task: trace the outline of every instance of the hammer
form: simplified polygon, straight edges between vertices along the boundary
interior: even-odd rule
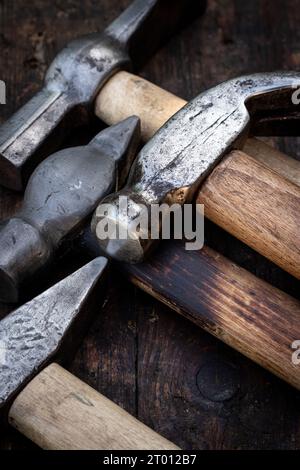
[[[207,248],[197,253],[189,254],[182,248],[169,242],[166,251],[160,251],[146,263],[134,267],[119,265],[135,283],[213,334],[293,385],[299,387],[299,377],[290,361],[290,346],[298,330],[299,303],[271,287]],[[38,166],[28,183],[22,208],[15,217],[3,223],[0,233],[1,256],[0,261],[0,296],[7,301],[17,301],[22,280],[32,281],[33,274],[40,274],[40,269],[48,267],[63,245],[67,246],[85,223],[103,196],[122,185],[138,144],[139,130],[139,118],[130,117],[99,133],[87,146],[63,150],[49,157]],[[278,326],[281,336],[270,335],[269,324]],[[272,341],[273,354],[266,354],[265,345]],[[210,297],[205,297],[208,285],[213,292],[214,303]],[[187,289],[182,289],[182,283],[188,279],[190,284]],[[85,239],[81,239],[85,250],[90,250],[91,244],[85,245]],[[92,256],[99,254],[97,246],[92,249]],[[252,313],[263,311],[262,319]],[[194,297],[185,296],[192,288]],[[157,272],[161,281],[157,284]],[[289,309],[289,316],[283,313]],[[225,294],[220,297],[219,290]]]
[[[21,286],[36,279],[71,244],[71,240],[86,223],[94,209],[104,196],[122,187],[126,179],[131,164],[135,156],[140,140],[140,119],[133,116],[99,132],[87,145],[70,148],[56,152],[40,163],[31,176],[25,192],[22,206],[15,216],[0,223],[0,299],[5,302],[18,302]]]
[[[145,262],[135,264],[123,263],[115,263],[118,270],[135,285],[176,312],[236,350],[256,363],[282,379],[300,391],[300,368],[291,361],[293,341],[300,336],[300,302],[227,259],[207,246],[197,251],[186,251],[183,241],[163,241]],[[98,256],[101,252],[96,239],[88,229],[77,241],[79,251],[88,253],[92,257]]]
[[[108,264],[107,258],[99,257],[26,304],[16,310],[0,321],[0,409],[3,420],[8,419],[9,423],[42,448],[46,449],[93,450],[177,449],[179,448],[137,420],[115,404],[68,372],[54,361],[64,364],[69,360],[81,340],[95,313],[101,310]]]
[[[99,248],[89,230],[75,242],[74,238],[88,222],[90,216],[102,198],[111,191],[121,188],[139,143],[140,123],[138,117],[130,117],[102,131],[86,146],[62,150],[49,157],[38,166],[30,179],[25,193],[22,207],[14,217],[3,222],[0,229],[0,297],[9,302],[17,301],[24,281],[32,283],[67,249],[74,245],[93,257],[99,255]],[[147,262],[135,265],[119,263],[119,267],[134,283],[194,322],[296,387],[300,388],[300,377],[290,359],[290,346],[296,337],[300,337],[298,316],[300,308],[298,302],[235,265],[207,247],[197,252],[188,252],[179,244],[169,241],[164,248],[154,253]],[[274,327],[271,335],[269,327],[270,323]]]
[[[298,162],[284,155],[258,140],[251,138],[246,141],[244,147],[248,154],[241,150],[232,150],[228,147],[228,153],[202,183],[200,191],[194,196],[197,202],[205,204],[205,216],[297,278],[300,279],[300,236],[299,232],[300,166]],[[113,123],[133,113],[141,117],[142,127],[142,137],[146,142],[173,115],[185,106],[186,102],[139,77],[123,72],[118,72],[103,88],[96,101],[95,114],[109,124]],[[272,112],[257,125],[252,127],[252,134],[261,132],[272,135],[274,130],[287,133],[294,132],[294,127],[289,125],[291,121],[297,121],[298,113],[289,95],[290,105],[294,115],[272,116]],[[226,100],[226,83],[219,86],[224,102]],[[282,105],[276,102],[276,91],[274,93],[272,108]],[[236,89],[227,90],[234,95]],[[153,155],[148,160],[151,167]],[[176,140],[176,131],[171,137]],[[291,93],[295,89],[292,83]],[[148,145],[144,154],[150,149]],[[226,128],[223,137],[226,139]],[[241,148],[240,144],[233,148]],[[298,78],[295,73],[295,83]]]
[[[50,267],[51,263],[74,244],[94,257],[99,255],[99,248],[89,230],[75,242],[74,238],[86,224],[95,207],[106,194],[122,187],[139,142],[140,122],[137,117],[130,117],[102,131],[86,146],[62,150],[49,157],[40,164],[31,177],[25,192],[23,206],[14,217],[3,222],[0,231],[0,293],[2,300],[17,301],[24,280],[31,283]],[[119,263],[119,268],[138,286],[209,332],[296,387],[300,388],[300,377],[290,359],[290,346],[295,338],[300,336],[298,317],[300,309],[298,302],[230,262],[207,247],[197,252],[188,252],[179,244],[169,241],[145,263],[134,265]],[[275,331],[270,332],[270,324]]]
[[[93,33],[76,39],[67,45],[56,57],[50,66],[46,74],[43,88],[26,104],[5,123],[0,128],[0,184],[12,189],[19,190],[23,189],[28,177],[41,159],[58,150],[63,139],[80,125],[90,123],[93,115],[94,101],[100,89],[110,77],[121,69],[126,70],[141,66],[172,33],[204,11],[206,1],[200,0],[135,0],[118,18],[101,33]]]
[[[60,144],[59,136],[72,130],[76,121],[89,121],[98,91],[106,82],[115,84],[118,91],[111,96],[114,100],[123,89],[117,85],[121,76],[117,73],[120,68],[127,67],[152,53],[160,41],[170,34],[180,24],[203,10],[205,2],[172,2],[172,9],[169,0],[136,1],[102,34],[95,34],[83,39],[78,39],[65,48],[57,57],[51,66],[46,76],[44,89],[0,128],[0,180],[2,184],[15,189],[21,189],[38,160],[48,155]],[[259,165],[244,153],[229,166],[220,165],[206,182],[207,197],[202,193],[208,217],[295,276],[299,276],[298,251],[294,252],[292,247],[298,245],[298,231],[295,226],[296,206],[299,195],[297,190]],[[152,133],[157,128],[185,102],[169,95],[163,98],[156,88],[150,102],[153,112],[147,108],[147,118],[151,118]],[[268,154],[268,163],[278,168],[278,155],[272,159],[273,152],[261,143],[252,141],[248,145],[256,155]],[[100,109],[96,104],[96,112],[108,120],[105,115],[114,103],[106,101]],[[149,41],[147,33],[158,25],[161,19],[164,25]],[[213,177],[217,178],[221,173],[224,178],[218,178],[218,184],[209,186],[209,181],[216,182]],[[119,101],[115,102],[120,108],[120,113],[127,105],[127,99],[122,107]],[[227,176],[229,172],[235,174],[227,185]],[[136,101],[134,95],[130,94],[133,108]],[[142,85],[142,81],[135,79],[133,83]],[[71,119],[73,112],[77,112],[77,117]],[[161,100],[162,105],[158,108],[157,103]],[[140,98],[142,93],[135,89]],[[136,108],[137,115],[142,109]],[[286,166],[281,163],[280,170]],[[250,199],[248,189],[252,190]],[[296,165],[290,166],[297,171]],[[279,202],[284,197],[284,204]],[[251,221],[247,215],[251,213]],[[142,52],[140,46],[143,42]],[[232,163],[228,157],[227,162]]]

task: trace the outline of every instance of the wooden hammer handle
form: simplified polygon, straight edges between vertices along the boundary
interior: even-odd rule
[[[105,397],[77,378],[56,364],[51,364],[32,380],[18,396],[12,406],[9,413],[9,423],[41,448],[53,450],[178,450],[178,447],[152,430]]]
[[[293,343],[300,338],[300,302],[253,275],[207,247],[197,251],[186,251],[183,242],[169,241],[162,243],[147,262],[133,265],[125,264],[121,266],[133,283],[197,325],[290,384],[300,390],[300,366],[293,363]]]
[[[232,151],[223,159],[203,185],[198,195],[197,202],[204,204],[206,217],[211,220],[239,239],[296,277],[300,279],[300,232],[299,228],[300,188],[286,180],[243,152],[239,151]]]
[[[294,276],[300,279],[300,241],[299,220],[300,188],[300,165],[289,157],[285,157],[286,165],[282,164],[283,154],[279,162],[277,151],[254,139],[247,141],[246,149],[251,156],[241,152],[231,152],[205,181],[199,193],[198,200],[205,203],[205,214],[213,221]],[[102,89],[96,101],[95,114],[108,124],[113,124],[135,113],[141,118],[143,140],[147,140],[177,111],[185,105],[185,101],[143,79],[125,72],[118,72]],[[212,189],[215,194],[211,200]],[[288,179],[299,185],[292,184]],[[220,176],[224,179],[222,184]]]

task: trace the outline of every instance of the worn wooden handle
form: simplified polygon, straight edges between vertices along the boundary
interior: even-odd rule
[[[274,148],[260,140],[255,138],[249,138],[244,145],[243,150],[246,154],[254,158],[259,162],[270,168],[278,174],[282,176],[298,186],[300,186],[300,166],[299,161],[286,155],[278,150]]]
[[[299,188],[285,179],[284,184],[282,178],[241,151],[233,151],[223,159],[203,185],[198,195],[197,202],[204,204],[206,216],[245,243],[259,252],[296,277],[300,279],[300,241],[299,218],[300,199]]]
[[[42,371],[19,395],[13,404],[9,413],[9,423],[31,440],[44,449],[58,450],[175,450],[180,448],[158,434],[136,419],[121,408],[55,363]]]
[[[123,264],[122,268],[133,283],[174,310],[263,367],[300,390],[300,366],[293,362],[293,343],[300,338],[300,302],[236,265],[207,247],[199,251],[186,251],[183,242],[162,242],[158,250],[154,252],[147,262],[135,265]]]
[[[247,140],[246,148],[251,157],[245,153],[231,153],[225,162],[221,162],[219,172],[217,168],[206,180],[201,190],[199,198],[205,205],[205,212],[208,217],[234,235],[296,277],[300,279],[300,239],[297,208],[300,203],[300,186],[292,185],[291,181],[300,185],[300,165],[290,157],[285,156],[285,166],[282,161],[283,153],[278,159],[278,151],[255,139]],[[119,72],[104,87],[97,98],[95,111],[97,115],[107,123],[112,124],[133,114],[140,116],[142,123],[142,134],[145,141],[149,139],[165,121],[184,105],[185,101],[140,78],[125,72]],[[218,193],[213,200],[206,196],[211,195],[211,187]],[[225,182],[220,184],[220,173]],[[249,168],[246,175],[245,167]],[[255,226],[251,225],[255,219]]]

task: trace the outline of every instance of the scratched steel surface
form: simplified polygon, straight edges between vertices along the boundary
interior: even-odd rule
[[[99,239],[99,243],[111,257],[127,262],[137,262],[143,260],[145,251],[150,249],[150,242],[144,242],[141,236],[135,236],[135,219],[150,211],[151,204],[160,204],[168,202],[170,204],[190,202],[200,185],[226,153],[233,149],[242,148],[250,130],[251,118],[262,110],[266,112],[272,95],[272,108],[270,114],[284,110],[287,115],[297,108],[293,103],[292,95],[300,84],[300,72],[282,72],[248,75],[232,79],[202,93],[191,101],[165,124],[141,150],[135,162],[134,170],[129,177],[129,182],[125,189],[104,199],[103,204],[113,204],[117,210],[111,210],[114,224],[123,226],[133,237],[128,240],[118,240],[108,241]],[[122,216],[120,224],[119,199],[122,195],[127,197],[126,216]],[[104,217],[100,216],[94,221],[94,227]],[[290,124],[287,120],[285,127],[288,136]],[[148,223],[150,229],[152,221]]]
[[[0,129],[0,183],[7,187],[20,190],[24,185],[34,161],[45,154],[50,147],[57,149],[59,145],[58,132],[65,135],[76,128],[76,120],[91,122],[93,100],[105,82],[118,70],[131,68],[140,58],[135,56],[136,49],[145,58],[153,52],[162,39],[172,31],[192,9],[192,2],[173,1],[172,9],[174,14],[166,16],[166,1],[158,0],[134,0],[124,12],[102,32],[93,32],[82,37],[77,37],[64,47],[51,64],[46,74],[43,88],[37,95],[15,114]],[[157,32],[151,41],[147,40],[144,28],[151,27]],[[198,10],[205,1],[201,0],[194,4],[194,10]],[[156,23],[163,22],[163,27],[156,30]],[[140,41],[144,43],[142,48],[137,48],[136,43]]]
[[[107,267],[107,259],[99,257],[48,290],[11,313],[0,322],[0,342],[1,350],[0,373],[0,409],[5,408],[20,389],[34,377],[41,369],[58,355],[66,340],[67,336],[71,334],[75,323],[79,322],[84,326],[87,317],[93,317],[93,308],[87,308],[89,298],[95,289],[99,289],[99,283]]]
[[[116,189],[117,185],[127,174],[139,143],[140,133],[140,123],[138,117],[131,117],[115,125],[105,129],[95,136],[87,146],[72,147],[58,152],[50,156],[39,165],[30,178],[24,194],[23,205],[16,216],[0,224],[0,300],[7,302],[18,302],[24,281],[29,282],[33,275],[45,274],[45,270],[54,259],[62,243],[79,232],[97,205],[105,195]]]

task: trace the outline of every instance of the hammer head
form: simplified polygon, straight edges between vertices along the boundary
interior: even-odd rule
[[[189,103],[166,123],[143,148],[137,157],[127,187],[119,193],[107,197],[98,208],[94,216],[92,227],[102,248],[109,255],[119,260],[130,262],[140,262],[152,244],[151,231],[154,226],[159,233],[161,226],[161,220],[152,220],[150,216],[152,204],[180,204],[189,203],[202,182],[225,154],[234,148],[240,148],[252,127],[258,128],[261,117],[265,121],[279,115],[289,116],[298,112],[298,121],[300,117],[299,111],[293,99],[293,94],[300,84],[300,74],[291,72],[279,72],[253,75],[233,79],[204,92]],[[104,237],[101,229],[106,221],[109,227],[116,227],[111,238]],[[144,220],[143,232],[136,230],[138,219]],[[289,123],[287,119],[285,130],[289,134]],[[117,235],[122,232],[122,238]],[[123,206],[120,211],[121,201]]]
[[[103,291],[108,265],[107,258],[99,257],[34,299],[13,312],[0,321],[0,411],[5,414],[14,397],[41,369],[54,360],[66,362],[73,354],[96,311],[100,311],[103,300]]]
[[[74,40],[61,51],[50,66],[46,75],[44,88],[0,128],[0,184],[13,189],[20,190],[31,172],[41,158],[45,157],[59,148],[62,140],[75,127],[75,123],[88,124],[93,114],[93,101],[102,86],[114,73],[123,68],[127,69],[144,62],[169,35],[179,27],[204,9],[205,1],[181,0],[136,0],[102,33],[96,33]]]
[[[22,284],[43,271],[54,260],[57,250],[68,242],[82,227],[97,205],[105,195],[117,189],[123,184],[139,145],[140,123],[137,117],[132,116],[113,126],[107,128],[98,134],[87,146],[70,148],[58,152],[49,157],[38,166],[29,180],[25,193],[22,207],[16,216],[0,224],[0,300],[7,302],[18,302],[19,291]]]

